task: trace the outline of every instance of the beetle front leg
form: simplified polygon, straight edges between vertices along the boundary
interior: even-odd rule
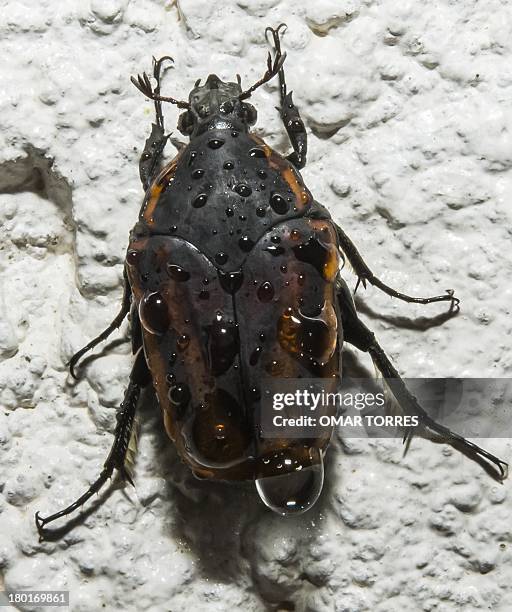
[[[139,174],[145,192],[151,183],[159,172],[163,151],[170,135],[165,135],[164,128],[164,121],[162,109],[162,102],[159,98],[154,100],[155,112],[155,123],[153,123],[151,133],[145,144],[139,163]],[[161,64],[169,57],[163,57],[157,60],[153,57],[153,75],[157,83],[154,92],[155,96],[159,96],[160,92],[161,70]]]
[[[125,393],[124,398],[116,415],[117,424],[116,425],[114,441],[103,468],[99,476],[87,490],[84,494],[66,508],[47,517],[41,517],[38,511],[35,515],[36,525],[41,538],[44,538],[46,525],[62,517],[69,515],[84,505],[86,501],[101,489],[116,469],[120,472],[124,479],[134,485],[126,465],[126,460],[132,433],[138,399],[142,388],[147,385],[150,379],[149,374],[142,347],[137,354],[130,377],[130,381]]]
[[[395,297],[406,302],[413,303],[427,304],[437,302],[450,301],[450,311],[458,312],[460,300],[455,297],[452,289],[448,289],[445,294],[431,297],[415,297],[399,292],[383,283],[380,279],[376,277],[365,262],[352,241],[342,229],[336,225],[336,230],[338,235],[339,247],[348,260],[358,278],[354,293],[356,292],[360,283],[366,288],[366,281],[375,286],[391,297]]]
[[[287,93],[287,89],[283,67],[281,67],[278,74],[280,90],[280,107],[278,109],[294,151],[294,152],[287,156],[288,161],[294,164],[297,169],[301,169],[306,165],[307,145],[307,135],[305,127],[298,110],[294,104],[292,98],[292,92]],[[285,24],[281,24],[275,29],[270,27],[266,27],[265,34],[270,32],[272,36],[276,55],[281,55],[281,47],[279,35],[281,29],[286,28]]]
[[[483,467],[486,472],[497,481],[501,482],[508,476],[508,464],[471,442],[431,419],[419,403],[416,398],[408,389],[397,371],[377,341],[374,334],[358,317],[349,289],[344,281],[338,279],[338,297],[345,341],[362,351],[369,353],[376,367],[385,379],[387,385],[403,411],[405,415],[417,416],[420,424],[417,429],[423,436],[433,441],[448,444]],[[415,431],[411,428],[405,432],[404,443],[409,444]]]

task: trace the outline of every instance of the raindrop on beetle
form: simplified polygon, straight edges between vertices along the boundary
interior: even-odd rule
[[[161,335],[165,333],[169,327],[170,323],[169,313],[167,304],[160,292],[150,292],[144,296],[139,305],[139,317],[142,324],[146,330],[152,334]]]
[[[195,208],[199,208],[203,207],[206,203],[208,198],[206,194],[202,193],[201,192],[192,202],[192,206]]]
[[[257,491],[264,504],[273,511],[281,515],[301,514],[313,506],[319,497],[323,487],[324,475],[323,459],[320,449],[312,448],[310,452],[312,464],[289,472],[260,478],[255,481]]]

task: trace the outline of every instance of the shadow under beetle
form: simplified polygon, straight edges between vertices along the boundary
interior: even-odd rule
[[[450,445],[482,465],[498,482],[507,477],[507,464],[430,419],[407,388],[368,327],[358,317],[351,293],[339,274],[340,263],[347,258],[363,287],[368,283],[401,300],[424,304],[447,301],[455,314],[459,304],[452,291],[428,299],[408,296],[387,286],[373,274],[347,235],[313,197],[298,172],[306,164],[307,132],[286,85],[280,39],[281,26],[265,30],[272,38],[274,59],[269,52],[265,75],[251,87],[243,91],[239,75],[236,82],[224,82],[212,73],[202,86],[198,79],[186,102],[160,95],[161,66],[168,56],[154,62],[154,90],[146,73],[131,81],[155,103],[156,119],[138,165],[145,195],[138,221],[131,232],[124,271],[125,285],[121,310],[106,330],[71,358],[71,374],[79,359],[116,329],[130,312],[134,364],[126,394],[118,412],[114,443],[100,476],[80,498],[66,508],[45,518],[35,514],[40,534],[49,523],[76,510],[106,483],[116,469],[131,482],[125,462],[140,390],[152,381],[162,410],[165,427],[181,457],[199,478],[254,481],[262,501],[281,515],[305,511],[312,506],[323,489],[323,459],[331,431],[313,439],[262,439],[257,422],[260,380],[265,377],[339,379],[343,341],[369,353],[404,413],[420,417],[419,434]],[[256,109],[246,101],[257,88],[277,75],[279,80],[280,114],[294,152],[284,158],[249,130],[256,121]],[[191,140],[187,145],[171,138],[179,154],[161,169],[162,152],[169,136],[165,134],[161,102],[169,102],[183,109],[177,128]],[[409,443],[414,431],[408,430],[403,441]]]

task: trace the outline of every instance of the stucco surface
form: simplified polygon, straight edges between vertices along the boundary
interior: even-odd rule
[[[313,511],[286,520],[267,511],[251,487],[196,481],[164,435],[155,399],[146,394],[139,413],[140,440],[135,471],[136,488],[115,487],[87,507],[95,510],[58,541],[39,542],[32,518],[37,509],[46,514],[72,501],[96,477],[107,453],[131,362],[127,324],[86,363],[80,382],[71,381],[65,366],[73,352],[104,328],[118,310],[127,234],[137,215],[142,196],[136,164],[152,118],[152,105],[129,83],[129,76],[150,68],[152,55],[172,54],[176,66],[167,72],[163,90],[183,99],[198,78],[214,72],[226,80],[239,72],[245,84],[257,80],[265,68],[264,26],[285,22],[286,75],[308,129],[310,153],[303,177],[316,198],[327,206],[385,282],[413,294],[438,294],[451,287],[461,299],[461,314],[440,324],[444,305],[409,306],[370,288],[359,293],[360,312],[403,375],[412,376],[507,377],[511,375],[512,65],[512,17],[508,1],[328,0],[300,3],[284,0],[79,1],[1,2],[0,188],[0,588],[69,589],[72,610],[226,611],[298,610],[312,612],[512,610],[512,535],[510,482],[498,486],[480,468],[448,448],[416,438],[404,459],[400,440],[344,440],[337,434],[328,452],[325,491]],[[281,152],[289,149],[275,106],[278,101],[277,82],[271,82],[252,96],[260,116],[255,131]],[[347,369],[372,373],[369,357],[347,351]],[[492,439],[482,445],[507,460],[512,456],[509,439]],[[166,107],[167,129],[176,129],[177,109]],[[342,274],[353,287],[355,279],[346,268]]]

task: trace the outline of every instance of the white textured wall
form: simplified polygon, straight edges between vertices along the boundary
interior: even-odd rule
[[[120,303],[123,254],[142,198],[136,162],[150,125],[152,106],[130,85],[129,76],[151,67],[151,55],[172,54],[177,66],[167,74],[163,90],[184,98],[196,79],[214,72],[229,80],[239,71],[246,83],[256,80],[265,68],[264,26],[286,21],[287,80],[308,127],[310,154],[303,176],[314,195],[329,208],[387,283],[416,294],[439,293],[452,286],[462,300],[460,316],[438,327],[427,320],[444,311],[444,305],[409,306],[368,288],[361,311],[403,374],[411,376],[511,376],[511,347],[512,53],[512,19],[508,0],[400,0],[321,0],[299,3],[288,0],[180,0],[180,12],[172,2],[114,0],[2,1],[1,7],[0,181],[0,570],[5,587],[70,589],[72,610],[179,610],[430,611],[512,610],[512,533],[510,483],[498,486],[477,466],[444,447],[416,439],[405,460],[399,440],[333,442],[324,494],[315,508],[303,516],[284,520],[266,511],[251,488],[196,482],[163,435],[157,408],[149,397],[140,411],[142,426],[135,489],[115,490],[92,515],[57,542],[38,543],[33,512],[49,513],[73,500],[97,474],[110,446],[115,415],[131,365],[125,327],[102,357],[88,363],[83,380],[74,385],[64,367],[70,355],[109,323]],[[252,97],[260,113],[256,131],[282,152],[288,147],[276,110],[276,81]],[[509,460],[510,441],[484,440],[488,449]],[[176,125],[177,109],[166,107],[168,129]],[[372,370],[367,356],[357,356],[362,367]]]

